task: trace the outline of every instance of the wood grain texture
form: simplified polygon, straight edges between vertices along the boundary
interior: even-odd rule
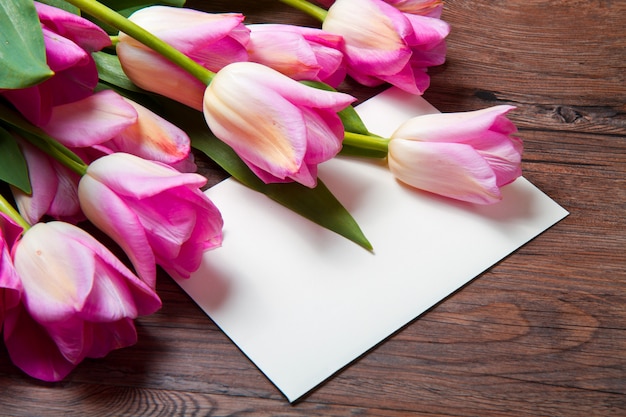
[[[0,348],[0,415],[23,416],[61,415],[120,416],[409,416],[626,416],[626,69],[626,1],[533,0],[447,0],[442,17],[452,25],[446,64],[432,70],[432,85],[424,96],[443,112],[471,110],[501,103],[514,104],[518,109],[511,114],[525,142],[523,169],[527,178],[571,212],[570,216],[496,265],[291,406],[280,393],[172,281],[162,273],[157,284],[165,306],[156,314],[138,320],[139,342],[135,346],[84,363],[63,382],[48,385],[26,377],[9,362],[4,348]],[[315,25],[314,21],[274,1],[197,1],[188,4],[211,11],[239,11],[248,15],[247,22],[276,22]],[[343,87],[361,100],[371,97],[382,89],[367,89],[346,81]],[[220,177],[208,162],[200,160],[201,169],[213,178]]]

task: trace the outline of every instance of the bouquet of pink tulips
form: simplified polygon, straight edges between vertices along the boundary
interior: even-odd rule
[[[320,20],[319,27],[300,27],[274,23],[246,25],[242,13],[208,13],[182,7],[179,1],[162,2],[169,5],[134,8],[113,10],[95,0],[10,0],[0,3],[0,179],[4,183],[0,197],[0,327],[11,360],[27,374],[46,381],[61,380],[85,358],[96,358],[136,342],[135,318],[155,312],[162,305],[155,288],[157,266],[176,278],[189,277],[200,265],[203,253],[223,245],[221,212],[201,190],[208,180],[196,172],[192,149],[206,154],[237,180],[368,249],[372,248],[354,220],[317,177],[318,165],[342,153],[387,160],[391,174],[412,187],[473,204],[490,204],[501,200],[500,188],[520,176],[522,145],[506,115],[513,107],[499,106],[465,113],[419,116],[404,123],[387,139],[370,133],[352,108],[355,98],[339,91],[346,76],[366,86],[392,85],[412,94],[422,94],[429,86],[428,68],[444,63],[449,26],[441,18],[441,0],[345,0],[329,1],[279,0]],[[130,261],[129,267],[82,227],[88,221],[119,245]]]

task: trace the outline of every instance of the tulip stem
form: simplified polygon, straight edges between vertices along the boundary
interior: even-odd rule
[[[324,22],[328,12],[324,9],[304,0],[278,0],[281,2],[292,7],[304,12],[310,16],[315,18],[319,20],[320,22]]]
[[[343,144],[352,146],[358,148],[370,150],[380,151],[386,153],[388,152],[388,147],[389,139],[375,136],[362,134],[351,132],[346,131],[344,134]]]
[[[207,86],[215,75],[215,73],[203,67],[184,54],[154,35],[123,16],[120,14],[95,0],[65,0],[69,3],[77,7],[84,12],[124,33],[152,49],[202,82]]]
[[[31,227],[28,223],[19,213],[6,199],[1,193],[0,195],[0,212],[4,213],[13,220],[26,231]]]

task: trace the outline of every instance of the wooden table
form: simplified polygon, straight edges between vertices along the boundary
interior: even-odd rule
[[[429,415],[480,416],[595,416],[626,415],[626,1],[535,0],[447,0],[442,17],[452,25],[447,64],[432,71],[432,85],[424,97],[444,112],[476,109],[505,102],[519,107],[511,116],[525,141],[524,170],[527,178],[571,212],[570,216],[474,280],[295,404],[291,404],[167,276],[159,277],[158,289],[165,305],[159,313],[138,320],[139,342],[134,347],[116,351],[101,360],[86,360],[65,381],[49,385],[26,377],[8,361],[4,347],[0,348],[0,415],[142,416],[153,415],[339,416],[354,415],[383,416]],[[242,11],[250,22],[285,22],[315,25],[314,21],[274,1],[195,1],[189,5],[213,11]],[[347,84],[347,90],[362,100],[380,92]]]

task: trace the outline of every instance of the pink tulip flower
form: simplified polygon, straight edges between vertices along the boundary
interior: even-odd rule
[[[246,46],[249,40],[249,31],[243,24],[243,15],[234,13],[222,14],[207,13],[192,9],[162,6],[151,6],[139,10],[131,15],[129,19],[177,49],[199,64],[214,72],[232,62],[248,61]],[[123,70],[133,83],[144,89],[167,97],[201,111],[205,85],[179,67],[124,33],[120,33],[119,42],[116,48]]]
[[[315,187],[317,179],[317,165],[335,156],[341,148],[344,130],[337,113],[355,100],[352,96],[338,92],[322,90],[306,86],[261,64],[247,62],[232,64],[219,71],[206,90],[204,98],[204,114],[208,125],[215,135],[231,147],[260,179],[267,183],[276,182],[296,181],[308,187]]]
[[[343,36],[345,43],[345,52],[349,75],[362,84],[368,86],[376,86],[386,82],[413,94],[421,94],[429,87],[430,79],[426,72],[428,67],[442,64],[445,60],[445,38],[449,32],[449,25],[439,19],[404,13],[381,0],[337,0],[329,9],[322,25],[323,30]]]
[[[28,88],[16,90],[5,90],[0,94],[7,98],[31,123],[40,126],[47,123],[52,107],[78,100],[92,94],[94,89],[98,82],[98,73],[91,53],[111,44],[109,36],[98,26],[87,20],[58,8],[35,2],[35,6],[41,22],[46,50],[47,63],[55,75],[40,84]]]
[[[266,65],[296,80],[311,80],[323,82],[333,87],[337,87],[343,80],[346,74],[346,68],[342,51],[343,41],[341,36],[331,34],[319,29],[279,24],[256,24],[247,26],[250,31],[250,41],[247,47],[250,61]]]
[[[11,256],[11,251],[22,233],[23,229],[7,216],[0,211],[0,330],[2,330],[4,321],[5,311],[18,305],[20,300],[21,288],[21,284],[13,263]]]
[[[11,188],[20,213],[29,224],[35,224],[47,215],[59,220],[76,223],[85,219],[80,208],[77,193],[77,188],[80,176],[62,165],[53,158],[31,145],[25,141],[20,141],[20,146],[28,167],[32,191],[29,195],[14,187]]]
[[[132,345],[136,342],[137,336],[133,321],[137,316],[151,314],[160,308],[161,302],[156,293],[138,278],[109,251],[86,232],[70,224],[60,222],[36,223],[12,248],[13,263],[20,282],[20,303],[5,310],[4,340],[11,360],[26,373],[36,378],[47,381],[57,381],[63,378],[85,358],[97,358],[105,356],[112,350]]]
[[[517,131],[515,126],[505,115],[515,107],[504,105],[500,105],[481,110],[461,113],[437,114],[420,116],[407,121],[394,132],[389,143],[389,152],[388,161],[391,172],[401,181],[416,188],[456,199],[478,204],[490,204],[499,201],[502,197],[500,188],[514,180],[521,175],[521,167],[522,141],[512,135]]]
[[[129,153],[147,159],[164,163],[186,171],[195,171],[195,166],[191,161],[191,148],[189,136],[180,128],[139,104],[121,96],[111,90],[105,90],[78,101],[53,108],[49,123],[42,127],[48,134],[69,148],[81,148],[92,147],[104,154],[119,152]]]
[[[164,164],[146,160],[126,153],[115,153],[103,157],[91,163],[79,184],[78,193],[80,204],[87,218],[119,244],[126,252],[140,277],[154,288],[156,276],[155,263],[161,266],[171,275],[177,277],[186,277],[199,268],[203,252],[221,245],[223,220],[217,208],[199,189],[208,180],[197,174],[180,172]]]

